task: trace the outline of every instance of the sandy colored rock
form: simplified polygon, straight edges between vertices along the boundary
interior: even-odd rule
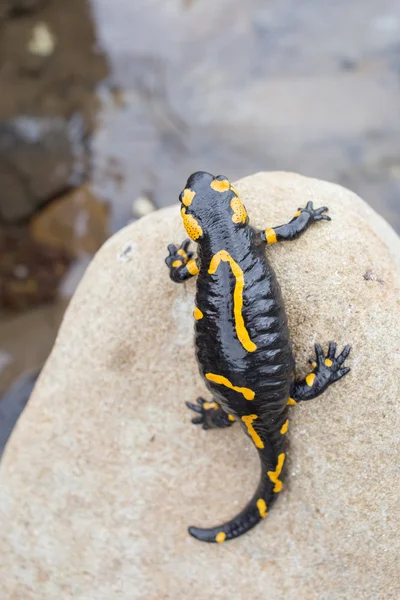
[[[323,398],[291,409],[289,466],[284,491],[265,522],[240,539],[221,545],[204,545],[187,536],[187,525],[215,525],[234,515],[254,492],[259,473],[257,454],[238,426],[225,431],[201,431],[192,426],[184,401],[205,393],[194,358],[192,315],[195,281],[179,286],[170,282],[164,262],[167,243],[185,238],[177,205],[150,215],[112,237],[95,257],[72,301],[52,354],[6,450],[0,476],[1,551],[0,578],[4,598],[80,600],[214,598],[241,598],[281,600],[398,599],[399,522],[397,465],[399,430],[399,239],[385,222],[354,194],[333,184],[284,173],[260,173],[236,183],[255,227],[281,224],[309,200],[329,207],[333,222],[318,224],[300,240],[267,249],[280,279],[288,311],[299,374],[304,374],[315,342],[352,343],[351,374],[327,392]]]

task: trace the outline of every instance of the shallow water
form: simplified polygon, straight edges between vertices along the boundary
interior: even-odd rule
[[[342,184],[362,195],[400,231],[400,4],[395,0],[357,0],[351,3],[310,0],[300,3],[295,0],[254,0],[245,3],[241,0],[163,1],[94,0],[92,4],[101,45],[105,48],[110,63],[113,83],[120,91],[117,104],[114,95],[103,89],[101,123],[92,145],[94,156],[94,182],[97,192],[111,198],[115,209],[115,228],[129,218],[132,199],[143,194],[150,196],[160,206],[174,202],[190,173],[199,169],[224,174],[233,179],[261,170],[290,170]],[[115,160],[121,171],[123,183],[104,182],[103,172],[110,158]]]

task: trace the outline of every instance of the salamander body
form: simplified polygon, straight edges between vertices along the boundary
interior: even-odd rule
[[[286,456],[285,450],[288,427],[288,406],[317,397],[330,385],[348,373],[350,369],[342,366],[350,351],[350,346],[346,346],[342,353],[336,356],[336,344],[331,342],[326,357],[318,343],[311,372],[304,381],[297,381],[286,314],[278,281],[266,255],[265,246],[283,240],[292,240],[302,234],[314,222],[331,219],[326,215],[327,207],[314,209],[311,202],[297,212],[288,224],[259,231],[250,226],[247,212],[236,190],[225,176],[214,176],[205,172],[196,172],[190,176],[180,196],[183,223],[190,238],[177,247],[170,243],[166,260],[172,281],[181,282],[197,275],[197,288],[194,313],[196,354],[200,373],[212,395],[211,402],[199,398],[196,404],[187,402],[187,406],[196,413],[193,423],[202,425],[204,429],[229,427],[237,420],[255,445],[260,457],[261,475],[257,490],[245,508],[229,522],[208,529],[189,527],[189,533],[199,540],[219,543],[238,537],[264,519],[282,487],[281,478]],[[199,244],[197,259],[188,248],[191,239]]]

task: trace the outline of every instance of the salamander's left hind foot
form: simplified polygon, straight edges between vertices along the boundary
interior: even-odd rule
[[[186,401],[186,406],[199,415],[192,419],[192,423],[198,425],[202,425],[203,429],[220,428],[225,428],[231,426],[236,419],[231,415],[228,415],[219,405],[215,400],[209,402],[200,397],[197,400],[197,405]]]
[[[292,398],[297,401],[309,400],[315,398],[324,392],[327,388],[350,372],[350,367],[342,367],[345,361],[349,355],[351,348],[348,344],[338,356],[336,356],[337,345],[333,341],[329,345],[328,353],[325,357],[320,343],[315,345],[316,357],[316,361],[311,361],[313,370],[302,382],[295,382],[291,395]]]

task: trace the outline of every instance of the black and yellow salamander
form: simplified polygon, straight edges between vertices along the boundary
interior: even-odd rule
[[[314,222],[330,220],[327,207],[314,209],[312,202],[299,209],[288,224],[259,231],[250,226],[247,212],[236,190],[225,176],[214,176],[206,172],[196,172],[190,176],[180,196],[182,219],[189,238],[198,244],[197,259],[189,249],[190,240],[184,241],[179,248],[172,244],[168,246],[169,256],[165,259],[173,282],[182,282],[197,274],[197,288],[194,313],[196,354],[200,372],[213,398],[209,401],[199,398],[196,404],[186,403],[197,414],[192,423],[202,425],[204,429],[228,427],[238,421],[256,447],[261,461],[261,478],[253,498],[237,516],[222,525],[210,528],[189,527],[189,533],[198,540],[219,543],[241,536],[266,517],[282,486],[282,477],[285,461],[285,442],[288,429],[288,407],[299,402],[314,399],[351,370],[343,365],[350,351],[350,345],[337,355],[335,343],[331,342],[326,356],[318,343],[315,348],[316,357],[312,364],[312,371],[302,382],[295,379],[295,366],[285,309],[279,285],[265,252],[265,246],[284,240],[292,240],[303,234]]]

